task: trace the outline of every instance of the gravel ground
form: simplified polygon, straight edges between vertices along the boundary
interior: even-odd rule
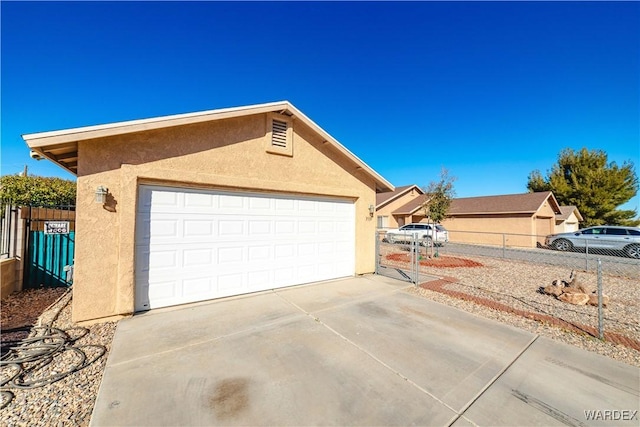
[[[571,270],[566,268],[521,262],[480,257],[464,257],[482,264],[480,267],[462,268],[450,268],[421,266],[422,273],[441,277],[445,276],[457,278],[457,283],[448,284],[446,288],[489,299],[523,310],[548,315],[572,323],[598,327],[598,312],[596,306],[576,306],[562,302],[551,296],[542,294],[537,291],[539,287],[549,285],[556,279],[568,280]],[[477,315],[509,324],[516,327],[597,353],[625,363],[640,367],[640,352],[624,346],[602,341],[589,335],[570,332],[558,327],[494,309],[472,302],[459,299],[437,292],[420,288],[410,288],[409,292],[423,296],[437,302],[458,308]],[[604,329],[640,341],[640,284],[637,280],[607,276],[603,276],[603,292],[610,297],[610,305],[604,309]],[[597,274],[577,270],[577,278],[587,289],[595,290],[597,286]]]
[[[3,425],[12,426],[88,426],[116,326],[116,322],[107,322],[80,328],[71,322],[71,292],[58,289],[40,289],[13,294],[2,301],[3,338],[6,330],[18,327],[19,317],[36,325],[49,325],[64,330],[73,339],[72,346],[82,351],[87,357],[86,366],[56,382],[36,388],[26,389],[9,389],[15,396],[0,413]],[[56,373],[64,372],[70,366],[77,366],[81,361],[78,350],[69,350],[56,355],[51,363],[39,371],[35,370],[30,378],[43,378]],[[45,300],[51,302],[55,302],[43,314]],[[2,376],[3,382],[9,373],[3,365]],[[59,295],[58,301],[52,298]],[[33,321],[41,314],[39,320]],[[3,405],[6,400],[3,395]]]

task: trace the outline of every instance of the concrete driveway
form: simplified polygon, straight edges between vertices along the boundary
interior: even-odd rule
[[[640,396],[640,369],[489,320],[406,293],[407,283],[379,276],[364,276],[149,312],[119,322],[91,422],[91,426],[124,425],[454,425],[637,425]]]

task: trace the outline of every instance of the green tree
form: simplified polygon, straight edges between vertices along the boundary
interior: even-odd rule
[[[0,178],[0,199],[5,203],[9,202],[18,205],[25,205],[48,206],[75,204],[76,196],[76,183],[75,181],[54,177],[28,176],[17,175],[5,175]]]
[[[439,223],[447,217],[452,200],[455,196],[454,183],[456,178],[449,175],[448,170],[442,167],[440,180],[436,182],[431,182],[424,190],[426,197],[425,202],[422,207],[426,217],[435,223]]]
[[[631,161],[625,161],[621,167],[614,162],[608,162],[607,154],[601,150],[588,150],[584,148],[577,152],[568,148],[561,151],[558,157],[558,161],[544,178],[538,169],[531,172],[528,178],[527,188],[531,192],[552,191],[559,203],[563,205],[576,205],[584,218],[583,227],[606,224],[611,225],[623,225],[634,226],[640,224],[640,220],[636,219],[637,214],[636,210],[621,210],[616,208],[627,202],[638,193],[638,177]]]

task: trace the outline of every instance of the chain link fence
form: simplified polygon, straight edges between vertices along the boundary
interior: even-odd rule
[[[376,273],[415,283],[421,287],[492,308],[548,323],[610,341],[640,350],[640,327],[637,321],[637,296],[640,289],[640,259],[633,257],[622,248],[603,247],[619,242],[603,241],[598,248],[588,244],[583,247],[577,245],[565,251],[546,244],[546,236],[498,233],[449,231],[447,242],[435,245],[425,239],[388,239],[384,230],[376,232]],[[575,271],[589,298],[589,304],[577,306],[543,292],[544,287],[573,275]],[[603,293],[607,295],[604,305],[611,299],[611,306],[603,307]],[[591,297],[597,297],[596,307],[592,306]],[[475,267],[486,267],[481,269],[456,267]]]
[[[16,257],[17,252],[17,238],[19,235],[19,212],[18,208],[3,200],[0,203],[2,210],[0,216],[0,259]]]
[[[376,269],[374,273],[409,282],[417,285],[423,282],[436,279],[436,276],[429,275],[423,272],[420,267],[420,260],[427,254],[427,250],[432,247],[431,241],[425,239],[419,238],[418,234],[407,235],[405,239],[388,241],[385,237],[385,232],[376,232]]]
[[[518,234],[460,231],[449,231],[449,241],[437,249],[438,254],[477,256],[481,256],[522,261],[534,263],[561,266],[569,269],[595,272],[598,266],[597,259],[601,260],[603,274],[629,278],[640,278],[640,244],[624,237],[617,239],[598,238],[596,242],[585,239],[581,241],[577,238],[569,246],[547,241],[546,236]],[[384,240],[384,232],[379,232],[380,239]]]

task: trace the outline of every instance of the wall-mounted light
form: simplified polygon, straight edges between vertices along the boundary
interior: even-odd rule
[[[369,205],[369,211],[370,217],[373,217],[374,215],[375,210],[375,206],[373,205]]]
[[[108,191],[107,187],[102,186],[100,186],[96,188],[95,195],[95,203],[103,204],[103,206],[106,202]]]

